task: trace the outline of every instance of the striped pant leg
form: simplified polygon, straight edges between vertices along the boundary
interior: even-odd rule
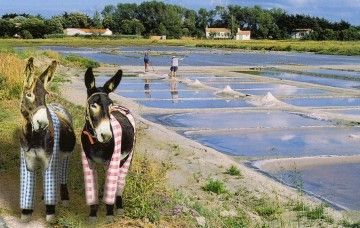
[[[120,167],[121,159],[121,152],[122,128],[118,121],[111,115],[111,125],[113,130],[114,142],[114,151],[113,153],[106,172],[106,178],[104,190],[104,194],[103,201],[107,204],[112,206],[115,202],[116,195],[117,189],[117,184]]]
[[[68,180],[69,171],[68,166],[69,168],[69,155],[64,155],[61,160],[60,169],[60,174],[59,172],[60,176],[59,178],[60,180],[60,184],[67,184]]]
[[[97,174],[96,170],[91,168],[88,160],[84,152],[82,152],[82,161],[84,176],[85,187],[85,191],[86,201],[87,205],[98,205],[98,201]]]
[[[59,169],[59,153],[54,152],[56,153],[53,153],[49,163],[49,167],[44,171],[43,176],[44,193],[44,197],[45,205],[56,205],[58,192],[59,182],[59,177],[58,173]]]
[[[118,177],[117,186],[117,196],[122,196],[125,186],[126,181],[126,177],[128,173],[129,168],[131,164],[133,152],[131,152],[128,157],[126,161],[124,163],[120,168]]]
[[[36,182],[36,178],[35,171],[30,171],[27,169],[25,157],[25,153],[22,149],[21,151],[20,162],[20,208],[23,209],[27,209],[31,210],[34,208],[35,194]]]

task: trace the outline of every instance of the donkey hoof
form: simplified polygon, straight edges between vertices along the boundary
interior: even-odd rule
[[[106,223],[110,223],[114,222],[114,216],[112,215],[107,215],[106,218]]]
[[[122,216],[126,213],[125,212],[123,208],[119,208],[116,210],[116,214],[120,216]]]
[[[63,207],[69,207],[69,203],[70,205],[69,200],[62,200],[61,203]]]
[[[97,216],[89,216],[88,218],[88,222],[91,224],[93,224],[97,222]]]
[[[31,221],[32,214],[21,214],[21,222],[23,223],[27,223]]]
[[[50,223],[54,222],[55,218],[55,214],[50,214],[46,215],[46,220],[49,224]]]

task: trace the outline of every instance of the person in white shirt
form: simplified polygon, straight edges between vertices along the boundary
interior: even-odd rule
[[[172,56],[171,66],[170,69],[171,73],[171,77],[176,77],[176,73],[178,69],[179,58],[175,57],[177,56]]]

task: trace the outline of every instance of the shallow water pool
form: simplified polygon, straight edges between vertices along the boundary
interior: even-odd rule
[[[174,108],[179,109],[193,109],[216,108],[232,108],[247,107],[251,107],[253,106],[244,100],[235,100],[213,99],[183,99],[175,97],[175,98],[164,100],[157,100],[153,99],[143,100],[136,100],[137,102],[141,104],[149,107],[160,108],[165,108],[170,109]]]
[[[350,135],[360,135],[360,129],[354,128],[342,128],[322,127],[320,128],[310,128],[263,131],[229,131],[225,133],[209,133],[205,134],[200,132],[193,131],[184,133],[189,137],[206,145],[228,154],[249,157],[272,157],[298,157],[307,156],[330,155],[349,155],[360,154],[360,141]]]
[[[302,117],[298,115],[285,112],[228,112],[220,113],[192,113],[168,115],[150,115],[146,116],[149,120],[173,127],[190,128],[223,129],[246,128],[282,128],[291,127],[314,126],[322,126],[331,125],[330,122],[307,118]]]
[[[356,88],[360,87],[360,82],[358,81],[352,81],[333,78],[329,78],[317,77],[310,74],[308,75],[299,74],[282,72],[274,71],[264,71],[259,73],[262,76],[290,80],[295,81],[311,83],[316,84],[329,86],[343,88]]]
[[[313,167],[298,169],[295,171],[283,171],[271,174],[273,175],[287,184],[296,187],[300,180],[303,184],[303,189],[322,197],[343,207],[354,210],[360,210],[360,178],[357,177],[360,172],[360,164],[333,164],[331,165],[322,165],[317,167]]]
[[[333,97],[335,98],[303,98],[285,99],[281,100],[289,104],[296,105],[294,106],[314,107],[336,106],[359,106],[360,104],[360,98],[339,98]]]

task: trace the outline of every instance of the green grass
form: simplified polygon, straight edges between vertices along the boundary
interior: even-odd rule
[[[233,176],[237,176],[241,177],[242,176],[241,172],[236,166],[232,165],[229,169],[227,169],[225,173],[230,175]]]
[[[351,222],[346,220],[342,220],[344,221],[341,221],[341,225],[344,227],[349,228],[360,228],[360,221],[356,222]]]
[[[324,219],[326,218],[325,214],[325,210],[324,210],[325,208],[323,204],[320,205],[315,207],[316,208],[311,208],[305,211],[305,214],[307,218],[313,220],[320,219]]]
[[[354,55],[360,55],[360,41],[312,41],[290,40],[256,40],[246,41],[224,40],[189,39],[160,40],[140,39],[112,39],[107,37],[97,38],[65,37],[67,38],[35,39],[26,40],[16,39],[0,39],[0,46],[6,47],[8,48],[22,46],[53,45],[57,45],[78,47],[83,46],[102,47],[106,46],[111,47],[124,46],[159,45],[183,46],[196,47],[221,48],[236,49],[254,50],[263,51],[285,51],[312,52],[322,54]]]
[[[228,192],[224,183],[223,182],[218,180],[211,179],[205,184],[206,185],[202,187],[204,191],[212,192],[217,194],[221,194],[226,193]]]
[[[69,55],[64,58],[65,64],[66,65],[73,67],[84,68],[88,68],[90,67],[95,68],[100,66],[100,64],[99,63],[95,61],[81,56],[75,55]]]
[[[281,206],[279,202],[266,198],[261,198],[255,201],[254,209],[259,215],[268,219],[274,219],[276,218],[283,213],[284,209]]]

